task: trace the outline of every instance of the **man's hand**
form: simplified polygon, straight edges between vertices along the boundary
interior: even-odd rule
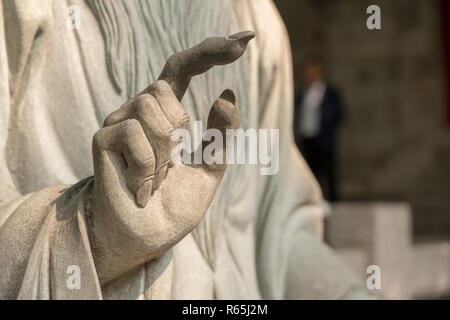
[[[198,225],[207,210],[226,169],[226,165],[204,165],[194,168],[182,164],[172,165],[171,155],[174,144],[170,137],[176,128],[189,128],[189,116],[179,102],[183,96],[193,76],[207,71],[215,65],[223,65],[236,61],[245,51],[248,43],[254,36],[254,32],[242,32],[231,36],[208,38],[197,46],[172,56],[168,60],[158,80],[106,118],[103,128],[94,135],[93,142],[94,174],[94,205],[92,223],[94,232],[92,241],[95,262],[101,284],[105,284],[144,263],[160,256],[178,242]],[[208,128],[215,128],[224,133],[226,129],[238,129],[239,119],[232,90],[226,90],[214,103],[208,118]]]

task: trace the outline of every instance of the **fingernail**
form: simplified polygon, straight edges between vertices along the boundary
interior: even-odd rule
[[[228,39],[233,40],[239,40],[239,42],[240,46],[244,49],[246,49],[248,42],[255,37],[255,33],[251,31],[245,31],[237,33],[236,33],[227,37]]]
[[[138,205],[140,208],[144,208],[147,204],[150,198],[152,189],[153,179],[151,180],[146,182],[137,190],[136,195],[136,201]]]
[[[235,104],[236,100],[235,96],[233,91],[229,89],[227,89],[221,94],[220,98],[229,102],[233,104]]]

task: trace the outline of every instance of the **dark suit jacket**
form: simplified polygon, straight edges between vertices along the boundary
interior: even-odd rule
[[[337,127],[343,116],[343,108],[340,96],[337,90],[326,83],[326,90],[324,94],[323,101],[319,107],[321,112],[320,127],[318,138],[319,146],[323,152],[333,152],[335,144]],[[300,127],[299,118],[303,99],[305,92],[301,91],[295,98],[294,115],[294,128],[295,140],[298,146],[300,147],[302,139],[300,131]]]

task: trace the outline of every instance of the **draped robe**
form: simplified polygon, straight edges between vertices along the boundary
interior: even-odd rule
[[[273,3],[268,0],[211,0],[205,1],[173,0],[118,0],[110,1],[4,0],[0,7],[0,299],[257,299],[366,297],[366,293],[348,270],[322,242],[322,210],[320,189],[294,144],[292,135],[293,87],[290,49],[287,33]],[[155,80],[169,55],[193,46],[207,37],[228,35],[243,30],[254,30],[257,35],[242,58],[233,64],[215,68],[193,79],[182,102],[192,120],[206,121],[211,104],[226,87],[235,90],[242,129],[280,129],[280,169],[276,175],[260,176],[260,165],[230,165],[205,218],[195,230],[160,258],[149,262],[103,287],[99,284],[87,230],[91,213],[93,174],[91,147],[92,136],[101,126],[106,116]],[[73,265],[80,267],[81,289],[68,289],[68,267]],[[70,5],[80,5],[80,29],[66,28]]]

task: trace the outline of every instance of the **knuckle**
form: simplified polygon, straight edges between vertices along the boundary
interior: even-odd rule
[[[152,137],[159,139],[169,137],[173,134],[173,129],[170,123],[165,123],[165,121],[159,121],[155,114],[149,110],[149,104],[145,102],[137,103],[134,114],[135,118],[139,120],[142,125],[145,131],[150,132]],[[151,101],[151,105],[158,104],[153,96],[148,95],[145,97],[146,101]]]
[[[155,102],[153,97],[150,95],[146,94],[136,100],[134,111],[137,116],[141,117],[140,118],[144,119],[149,116],[149,109],[153,106]]]
[[[101,148],[103,136],[103,129],[99,129],[94,135],[92,141],[94,147]]]
[[[139,96],[138,96],[135,101],[135,104],[136,108],[147,108],[151,107],[154,103],[155,100],[153,96],[149,94],[144,94]]]
[[[103,127],[107,127],[115,124],[116,123],[118,118],[116,113],[114,112],[107,116],[105,120],[104,119]]]
[[[171,88],[169,84],[164,80],[158,80],[153,84],[155,85],[153,87],[155,91],[158,91],[162,93],[171,92]],[[171,59],[170,57],[169,60]]]
[[[128,119],[123,122],[122,127],[125,139],[133,139],[140,138],[143,134],[143,130],[138,120],[134,119]]]

